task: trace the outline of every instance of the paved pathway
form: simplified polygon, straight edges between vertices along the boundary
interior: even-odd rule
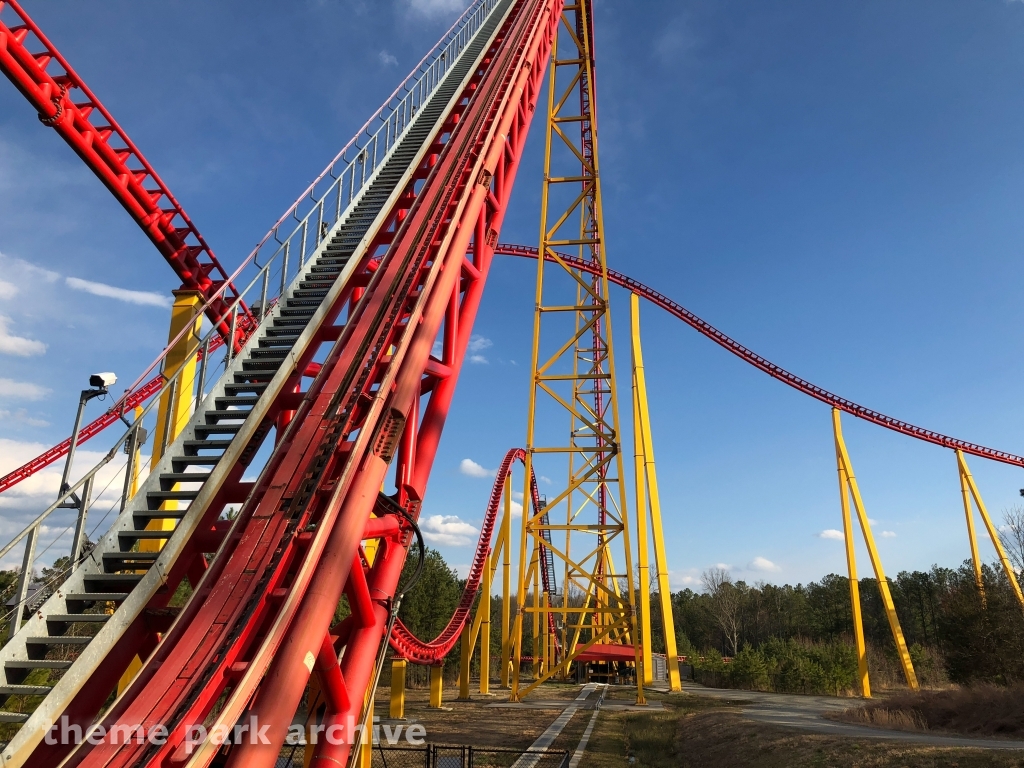
[[[841,711],[856,705],[856,700],[824,696],[809,696],[708,688],[690,683],[684,683],[684,691],[694,695],[746,703],[741,710],[743,716],[755,721],[802,729],[823,734],[882,739],[944,747],[972,747],[988,749],[1024,750],[1024,741],[965,737],[940,734],[891,730],[834,721],[823,717],[825,713]]]

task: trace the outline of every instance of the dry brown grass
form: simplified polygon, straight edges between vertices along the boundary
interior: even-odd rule
[[[1024,736],[1024,683],[1011,687],[980,685],[959,689],[900,693],[889,698],[845,711],[835,717],[840,720],[901,730],[933,730],[974,736],[1005,737],[1019,738]]]
[[[1024,756],[1021,752],[984,750],[969,748],[942,748],[880,740],[817,734],[749,721],[736,712],[736,703],[714,701],[700,697],[677,694],[660,698],[667,709],[650,713],[602,711],[583,764],[589,768],[783,768],[1024,768]]]

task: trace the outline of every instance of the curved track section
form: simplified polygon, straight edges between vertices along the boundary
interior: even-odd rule
[[[619,272],[608,269],[609,281],[639,295],[673,315],[744,361],[802,393],[847,413],[893,431],[947,448],[1010,465],[1024,467],[1024,457],[961,440],[896,419],[837,395],[793,374],[742,345],[665,295]],[[497,244],[495,254],[538,259],[537,249],[529,246],[506,244]],[[597,272],[594,265],[568,254],[558,255],[571,268],[592,274]]]
[[[456,609],[444,630],[433,641],[425,642],[415,637],[400,620],[396,622],[390,641],[392,648],[403,658],[417,664],[430,665],[439,663],[453,648],[469,618],[471,609],[479,591],[484,569],[490,552],[493,532],[501,505],[504,486],[515,462],[525,463],[525,449],[515,448],[508,451],[498,469],[485,513],[473,560],[461,598]],[[535,512],[541,508],[540,499],[535,476],[531,476],[532,505]]]
[[[197,291],[203,297],[207,315],[226,338],[231,328],[223,321],[239,295],[228,275],[199,231],[163,181],[118,123],[55,47],[15,0],[0,0],[0,68],[35,108],[43,125],[53,128],[92,170],[141,228],[172,267],[182,282],[182,288]],[[255,325],[256,321],[244,303],[239,303],[241,326]]]

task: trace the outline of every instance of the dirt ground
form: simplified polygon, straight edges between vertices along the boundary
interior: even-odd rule
[[[625,764],[635,767],[668,768],[878,768],[1024,768],[1024,752],[1001,752],[969,748],[938,748],[885,741],[816,734],[749,721],[739,715],[737,703],[711,700],[690,695],[649,693],[649,699],[663,701],[665,711],[649,713],[602,711],[585,758],[586,768],[619,768]],[[631,692],[617,690],[612,692],[614,699],[630,698]]]
[[[743,702],[719,700],[685,693],[671,694],[648,691],[648,701],[662,705],[647,712],[602,709],[582,763],[587,768],[850,768],[1024,768],[1024,752],[997,751],[969,748],[940,748],[873,739],[810,733],[749,720],[738,714]],[[529,747],[579,693],[579,685],[546,685],[532,698],[541,708],[487,706],[507,701],[507,692],[495,688],[492,696],[473,694],[470,701],[456,701],[457,691],[446,687],[443,709],[429,709],[427,689],[409,689],[406,695],[406,724],[420,723],[426,728],[428,743],[523,749]],[[594,711],[588,706],[577,711],[551,748],[574,752]],[[635,702],[635,688],[609,688],[604,703],[631,704]],[[383,720],[388,715],[389,691],[382,686],[377,692],[375,710]]]
[[[406,721],[420,723],[426,728],[428,742],[436,744],[469,744],[482,747],[528,748],[579,693],[579,685],[548,684],[533,698],[554,704],[543,709],[508,707],[492,707],[488,705],[507,701],[507,692],[493,687],[494,694],[486,696],[474,692],[469,701],[456,701],[458,691],[447,688],[441,710],[428,708],[429,692],[424,689],[406,689]],[[581,709],[572,718],[551,748],[572,750],[576,748],[592,712]],[[389,711],[390,691],[379,687],[375,700],[375,714],[385,719]]]

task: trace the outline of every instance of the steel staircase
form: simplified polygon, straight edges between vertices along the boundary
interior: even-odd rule
[[[308,346],[327,309],[325,299],[335,300],[357,265],[352,255],[363,250],[408,182],[490,41],[512,4],[512,0],[499,3],[370,180],[302,268],[248,342],[232,361],[111,527],[79,565],[0,651],[0,723],[26,724],[30,729],[52,723],[159,589],[166,573],[199,523],[243,451],[254,452],[263,436],[258,430],[271,403],[282,390],[289,373]],[[14,744],[0,751],[1,764],[16,760]],[[172,530],[146,530],[153,521],[173,521]],[[140,551],[140,542],[164,542],[160,551]]]

